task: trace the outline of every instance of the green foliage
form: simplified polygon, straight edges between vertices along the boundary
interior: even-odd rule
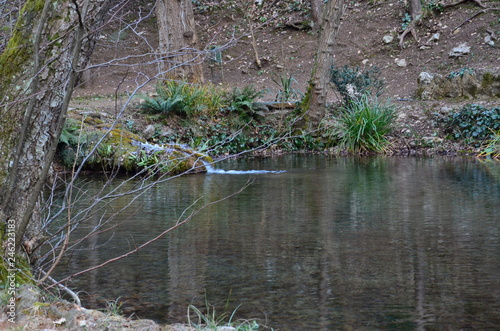
[[[208,85],[204,86],[188,84],[183,82],[173,81],[168,81],[163,84],[157,85],[156,90],[157,96],[152,98],[146,98],[145,102],[140,106],[145,113],[160,115],[165,117],[171,114],[175,114],[182,117],[193,117],[205,111],[213,113],[219,109],[222,105],[221,92],[212,86]]]
[[[412,20],[411,15],[409,13],[405,13],[403,17],[403,22],[401,26],[401,27],[403,31],[407,29],[410,24]]]
[[[465,73],[470,73],[468,74],[474,75],[475,74],[475,70],[470,68],[464,67],[457,71],[453,71],[448,74],[447,77],[448,78],[463,77]]]
[[[225,109],[231,113],[235,113],[241,116],[242,119],[248,120],[252,118],[256,118],[260,113],[253,108],[253,104],[255,100],[264,95],[263,91],[256,90],[253,85],[249,85],[241,89],[235,86],[231,91],[224,93],[224,98],[228,105]]]
[[[395,113],[394,106],[388,102],[383,104],[375,97],[365,93],[362,97],[352,100],[346,105],[342,107],[342,112],[331,129],[330,135],[335,135],[339,142],[340,147],[344,148],[351,152],[361,152],[365,151],[372,152],[381,152],[386,148],[389,143],[385,135],[391,131],[395,117]]]
[[[158,151],[148,152],[144,150],[141,150],[136,153],[134,153],[129,155],[129,160],[136,166],[140,168],[146,168],[154,166],[158,164],[160,160],[159,158],[159,154],[163,153],[163,151]]]
[[[444,7],[442,3],[440,1],[436,1],[432,0],[431,1],[423,3],[423,7],[424,11],[431,12],[441,13],[444,11]]]
[[[122,308],[123,302],[120,302],[119,298],[115,299],[117,300],[106,300],[106,307],[105,311],[108,315],[113,316],[121,316],[122,314]]]
[[[500,107],[487,108],[477,104],[471,104],[467,105],[457,112],[444,116],[436,114],[438,122],[442,124],[446,133],[449,133],[449,137],[453,139],[461,139],[465,142],[474,144],[476,146],[480,146],[486,140],[495,138],[495,134],[500,128]]]
[[[65,123],[59,139],[58,148],[58,152],[62,162],[65,166],[70,167],[77,161],[78,165],[83,159],[89,152],[102,135],[100,132],[83,130],[83,123],[71,118],[68,118]]]
[[[279,90],[276,96],[275,101],[280,102],[286,102],[299,100],[303,97],[303,93],[300,90],[293,88],[293,83],[298,84],[294,77],[290,74],[286,75],[284,74],[278,75],[274,74],[274,77],[272,77],[273,82],[279,86]]]
[[[63,128],[59,139],[59,143],[65,144],[68,145],[77,145],[80,139],[79,134],[79,130],[80,132],[81,125],[78,121],[71,118],[68,118],[65,123]]]
[[[385,84],[382,78],[380,78],[380,71],[376,66],[369,70],[361,71],[358,67],[352,68],[345,66],[342,68],[338,68],[335,66],[331,66],[331,74],[330,81],[335,85],[343,100],[345,105],[354,100],[367,94],[371,94],[377,96],[381,94]]]
[[[494,136],[491,140],[487,141],[486,146],[482,148],[482,149],[481,153],[477,156],[484,157],[490,157],[498,159],[500,159],[500,130],[494,132]]]
[[[215,308],[207,304],[207,311],[204,315],[197,307],[190,305],[188,307],[188,325],[196,330],[201,330],[205,331],[212,330],[216,331],[224,327],[237,331],[250,331],[259,329],[259,324],[255,321],[247,321],[237,322],[233,321],[237,308],[229,315],[226,313],[222,313],[221,315],[217,315]],[[192,313],[197,320],[198,321],[193,321],[191,318]],[[224,321],[228,319],[227,323]]]

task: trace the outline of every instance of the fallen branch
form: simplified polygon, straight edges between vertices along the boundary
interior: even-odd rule
[[[468,0],[459,0],[459,1],[449,4],[441,4],[443,9],[444,9],[456,6],[465,2],[470,1]],[[482,4],[480,0],[470,0],[476,3],[479,7],[484,8],[488,8],[483,4]]]
[[[492,10],[495,11],[500,11],[500,7],[491,7],[480,10],[465,20],[459,25],[453,29],[451,33],[453,34],[456,30],[460,28],[464,25],[468,23],[474,18],[479,15],[487,12]]]

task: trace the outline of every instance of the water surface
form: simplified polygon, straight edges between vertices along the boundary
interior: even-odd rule
[[[320,156],[291,155],[277,158],[235,160],[217,164],[216,168],[228,170],[265,170],[269,173],[230,175],[223,173],[189,175],[160,184],[133,202],[113,220],[117,227],[85,241],[59,271],[58,278],[124,253],[165,230],[190,213],[184,211],[198,198],[197,207],[238,191],[250,179],[254,183],[235,197],[208,207],[186,224],[137,254],[71,280],[70,286],[88,292],[82,295],[85,304],[95,306],[119,298],[126,313],[135,312],[137,316],[168,323],[185,322],[187,305],[193,304],[202,310],[208,300],[222,314],[227,303],[230,312],[238,307],[236,318],[257,318],[259,322],[277,330],[394,329],[406,330],[461,329],[494,329],[500,325],[500,166],[462,158],[339,158]],[[132,201],[130,196],[106,206],[107,213],[118,210]],[[102,181],[94,179],[85,185],[90,193],[102,188]],[[96,215],[89,224],[99,223],[100,216]]]

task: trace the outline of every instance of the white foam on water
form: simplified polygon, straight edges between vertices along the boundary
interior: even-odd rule
[[[217,169],[213,168],[211,164],[205,161],[202,161],[206,169],[208,175],[209,174],[221,174],[236,175],[257,174],[277,174],[284,173],[287,171],[283,170],[276,171],[264,170],[229,170]]]
[[[218,174],[237,175],[258,174],[279,174],[287,172],[284,170],[275,171],[265,170],[229,170],[215,169],[212,167],[207,167],[207,174]]]

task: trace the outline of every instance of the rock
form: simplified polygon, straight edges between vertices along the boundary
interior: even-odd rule
[[[391,43],[394,39],[395,38],[391,35],[385,35],[382,39],[385,44],[387,44]]]
[[[434,78],[435,77],[431,74],[427,72],[421,72],[418,77],[418,82],[424,84],[430,84]]]
[[[470,52],[471,49],[472,48],[465,43],[463,43],[458,46],[452,49],[452,50],[449,54],[450,57],[460,57],[466,55]]]
[[[484,38],[484,42],[490,46],[495,46],[495,43],[491,35],[488,35]]]
[[[439,40],[440,38],[440,33],[435,33],[429,38],[428,42],[435,42]]]
[[[148,125],[143,131],[143,132],[142,136],[147,140],[152,139],[156,130],[154,126],[152,125]]]
[[[420,73],[418,80],[417,96],[423,100],[437,100],[447,98],[455,98],[474,99],[480,97],[491,97],[495,98],[500,97],[500,72],[494,72],[484,71],[478,70],[474,71],[470,70],[462,70],[446,76],[436,74],[432,74],[425,72]]]
[[[396,65],[400,67],[406,67],[407,65],[406,60],[404,59],[395,59]]]
[[[169,127],[165,127],[161,129],[160,135],[163,137],[167,137],[175,135],[175,131],[171,128]]]

